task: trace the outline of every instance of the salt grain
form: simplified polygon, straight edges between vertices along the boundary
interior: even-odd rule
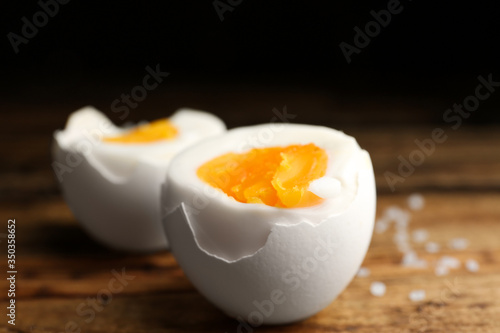
[[[403,265],[410,264],[419,259],[415,251],[410,251],[406,253],[405,253],[402,260]]]
[[[369,269],[365,267],[361,267],[358,272],[357,275],[359,277],[368,277],[370,274],[370,269]]]
[[[467,248],[469,244],[469,242],[467,239],[463,238],[454,238],[449,242],[449,246],[451,249],[458,250],[463,250]]]
[[[449,273],[449,269],[445,266],[444,266],[439,265],[435,267],[435,272],[436,276],[443,276],[448,274]]]
[[[422,195],[417,193],[413,193],[415,194],[411,194],[408,198],[408,206],[413,210],[421,210],[424,206],[425,201]]]
[[[450,269],[458,269],[460,266],[460,261],[456,258],[449,256],[442,256],[438,261],[435,268],[435,274],[438,276],[448,275]]]
[[[386,291],[386,286],[384,283],[375,281],[377,282],[372,282],[371,286],[370,287],[370,292],[373,296],[380,297],[384,295]]]
[[[393,240],[397,247],[399,251],[404,253],[412,250],[408,240],[408,234],[406,231],[402,230],[397,230],[396,234],[393,236]]]
[[[412,232],[412,237],[413,241],[417,243],[421,243],[425,242],[428,238],[428,232],[424,229],[417,229]]]
[[[425,244],[425,250],[430,253],[437,253],[440,249],[440,245],[438,243],[434,242],[429,242]]]
[[[387,221],[383,219],[380,219],[376,221],[375,228],[375,232],[381,234],[379,233],[384,233],[388,228],[389,226],[388,221]]]
[[[330,177],[322,177],[311,182],[309,186],[308,190],[321,198],[326,199],[337,197],[341,193],[342,187],[340,180]]]
[[[393,237],[393,241],[396,243],[403,243],[408,242],[408,234],[404,232],[397,232]]]
[[[470,259],[468,259],[465,264],[466,269],[471,272],[477,272],[479,269],[479,264],[476,260]]]
[[[439,265],[454,269],[458,269],[460,266],[460,262],[457,258],[449,256],[443,256],[439,259],[438,264]]]
[[[396,206],[389,206],[385,211],[385,216],[389,219],[395,221],[407,219],[409,219],[409,214],[407,211],[400,208]]]
[[[409,216],[400,216],[396,221],[396,229],[401,230],[406,230],[408,226],[409,222]]]
[[[418,257],[415,251],[409,251],[404,254],[402,261],[402,265],[406,267],[417,268],[425,268],[427,267],[427,263],[428,262],[423,259],[418,258]]]
[[[424,300],[426,296],[425,290],[414,290],[409,293],[409,299],[414,302],[418,302]]]

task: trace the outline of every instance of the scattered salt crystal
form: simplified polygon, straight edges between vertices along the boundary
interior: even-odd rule
[[[409,251],[404,254],[402,261],[402,265],[406,267],[419,268],[426,268],[427,266],[427,261],[424,260],[419,258],[415,251]]]
[[[403,243],[408,241],[408,234],[404,232],[397,232],[393,237],[393,241],[396,243]]]
[[[454,238],[449,242],[449,246],[451,249],[458,250],[463,250],[467,248],[469,244],[469,242],[467,239],[463,238]]]
[[[460,261],[456,258],[449,256],[442,256],[438,261],[436,266],[435,269],[435,274],[438,276],[448,275],[450,269],[456,269],[460,267]]]
[[[360,268],[357,274],[358,277],[368,277],[370,274],[370,269],[369,269],[365,267],[360,267]]]
[[[460,267],[460,261],[456,258],[449,256],[443,256],[439,259],[438,264],[439,265],[444,266],[448,268],[456,269]]]
[[[472,259],[468,259],[465,264],[466,269],[471,272],[477,272],[479,269],[479,264],[476,260]]]
[[[337,196],[341,193],[342,185],[338,179],[330,177],[324,177],[317,179],[310,183],[308,190],[321,198],[326,199],[333,198]]]
[[[418,257],[415,251],[410,251],[406,253],[405,253],[402,261],[403,265],[410,264],[418,260]]]
[[[435,267],[435,272],[436,276],[441,276],[446,275],[450,272],[449,271],[448,267],[440,265],[439,265]]]
[[[409,219],[409,214],[407,211],[400,208],[396,206],[389,206],[385,211],[385,216],[389,219],[395,221],[407,219]]]
[[[417,193],[414,193],[409,196],[407,201],[410,208],[410,209],[415,210],[420,210],[423,208],[424,204],[424,199],[422,195]]]
[[[414,302],[416,302],[424,300],[426,296],[425,290],[412,290],[409,294],[409,299]]]
[[[417,229],[412,232],[412,237],[413,241],[417,243],[421,243],[425,242],[428,238],[428,232],[424,229]]]
[[[399,251],[404,253],[405,252],[411,251],[411,247],[408,240],[408,235],[407,231],[397,230],[396,234],[393,236],[393,240],[395,244],[396,244]]]
[[[378,233],[383,233],[387,230],[389,226],[388,221],[387,221],[383,219],[380,219],[376,221],[375,228],[375,232]]]
[[[401,230],[406,230],[407,226],[408,228],[409,220],[409,216],[405,216],[407,217],[399,217],[396,221],[396,229]]]
[[[380,297],[384,295],[386,291],[386,286],[384,283],[375,281],[374,283],[373,281],[370,287],[370,292],[373,296]]]
[[[438,243],[434,242],[427,242],[425,245],[425,250],[430,253],[437,253],[440,249],[440,245]]]

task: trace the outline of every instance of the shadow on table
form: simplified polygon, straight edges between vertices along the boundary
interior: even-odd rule
[[[93,240],[81,227],[76,224],[72,225],[63,225],[40,221],[40,226],[33,237],[37,238],[26,244],[25,247],[32,247],[34,251],[38,252],[42,251],[46,254],[55,254],[65,256],[72,256],[76,255],[89,256],[100,254],[106,254],[106,256],[122,256],[123,253],[110,249]]]
[[[161,329],[163,331],[210,332],[243,332],[247,333],[258,332],[296,332],[298,328],[303,328],[302,321],[296,324],[273,326],[266,325],[258,326],[254,326],[246,322],[236,320],[227,316],[210,303],[200,294],[196,290],[167,292],[157,295],[148,295],[135,298],[127,298],[122,305],[135,315],[134,321],[133,325],[137,325],[137,329],[142,329],[151,331]]]

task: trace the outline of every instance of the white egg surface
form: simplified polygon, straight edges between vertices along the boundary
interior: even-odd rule
[[[200,292],[227,314],[254,327],[263,324],[282,324],[304,319],[320,311],[332,302],[348,284],[358,271],[370,243],[375,216],[376,196],[374,176],[369,154],[360,148],[355,139],[331,128],[307,125],[279,124],[268,124],[234,129],[191,147],[178,155],[172,161],[162,191],[162,206],[167,214],[164,219],[165,230],[170,241],[171,250],[188,277]],[[323,199],[321,203],[309,207],[291,208],[279,208],[260,203],[239,202],[219,189],[207,184],[197,174],[198,168],[208,161],[227,153],[241,153],[257,148],[312,144],[322,148],[328,155],[328,164],[324,176],[311,182],[308,190]]]
[[[220,119],[208,113],[182,108],[167,119],[178,132],[173,138],[144,143],[125,143],[107,142],[107,138],[123,135],[134,130],[138,125],[125,128],[117,127],[102,113],[91,107],[85,107],[71,114],[68,119],[65,130],[55,131],[52,150],[54,162],[52,166],[61,186],[64,197],[75,216],[85,229],[96,239],[106,245],[116,249],[135,251],[153,251],[167,248],[167,241],[161,226],[160,195],[160,184],[164,181],[168,167],[172,158],[187,147],[199,141],[224,132],[226,127]]]

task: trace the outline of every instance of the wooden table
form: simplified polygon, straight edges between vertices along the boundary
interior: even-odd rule
[[[423,210],[411,211],[410,230],[423,228],[429,232],[429,239],[442,245],[438,253],[426,253],[423,243],[411,243],[418,255],[430,264],[426,269],[402,267],[402,257],[393,240],[394,226],[383,233],[375,233],[363,266],[371,270],[369,277],[356,277],[342,294],[328,307],[310,319],[292,325],[258,327],[254,331],[263,332],[500,332],[500,127],[463,127],[455,131],[445,128],[449,140],[436,146],[436,151],[403,182],[398,184],[395,192],[391,192],[384,176],[385,171],[397,172],[399,154],[406,157],[416,148],[414,139],[428,139],[435,125],[378,127],[362,126],[344,125],[343,130],[357,138],[361,146],[370,152],[376,173],[378,192],[378,216],[382,215],[387,207],[395,205],[408,210],[407,199],[412,192],[422,193],[426,201]],[[0,144],[5,155],[1,157],[2,172],[0,182],[2,225],[0,232],[6,232],[7,218],[16,218],[17,252],[16,326],[8,325],[4,311],[0,323],[0,332],[98,332],[238,332],[238,323],[228,318],[203,298],[191,285],[170,253],[134,254],[113,252],[94,242],[81,229],[62,198],[50,168],[49,146],[53,129],[63,126],[68,110],[48,111],[42,116],[38,115],[39,107],[30,107],[19,113],[5,114],[0,129],[5,137]],[[84,304],[108,286],[113,270],[123,270],[134,278],[106,304],[91,311]],[[436,276],[433,263],[445,254],[461,260],[461,267],[444,276]],[[5,311],[7,300],[5,238],[2,242],[0,307]],[[471,242],[465,250],[452,250],[447,244],[452,238],[467,238]],[[370,283],[380,281],[387,285],[385,296],[377,297],[370,295]],[[409,291],[425,289],[426,299],[416,302],[409,301]],[[476,274],[466,270],[463,263],[468,259],[475,259],[481,266]],[[228,113],[233,125],[242,125],[238,122],[236,116]]]

